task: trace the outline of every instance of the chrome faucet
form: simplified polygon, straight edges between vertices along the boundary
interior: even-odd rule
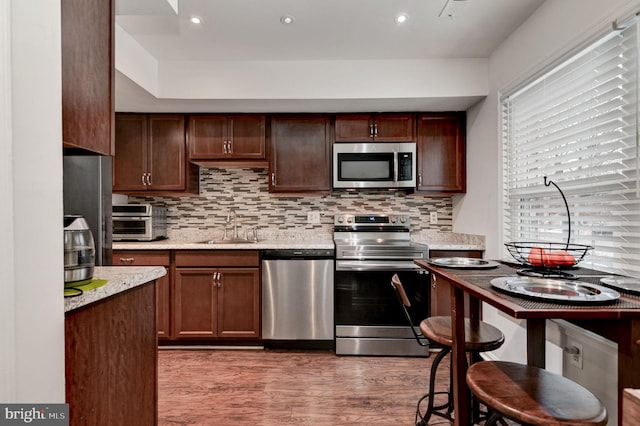
[[[233,238],[236,239],[238,238],[237,219],[237,214],[235,209],[233,208],[229,208],[228,213],[226,220],[226,223],[229,224],[231,220],[231,219],[233,215]]]

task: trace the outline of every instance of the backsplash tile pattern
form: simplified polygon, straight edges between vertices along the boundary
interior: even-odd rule
[[[259,230],[264,229],[289,230],[293,227],[299,230],[313,230],[322,233],[332,233],[334,214],[341,212],[377,212],[382,213],[401,212],[410,214],[412,222],[412,232],[429,231],[452,232],[452,197],[431,197],[407,195],[401,192],[380,191],[351,193],[345,192],[335,192],[328,196],[285,196],[268,194],[268,171],[263,169],[245,168],[208,168],[200,167],[200,195],[193,197],[158,197],[144,196],[129,197],[130,203],[149,203],[167,206],[167,219],[169,231],[177,231],[187,229],[212,230],[222,230],[225,226],[229,208],[236,209],[239,228],[255,227]],[[307,211],[321,211],[321,224],[307,224]],[[430,224],[429,215],[435,211],[438,215],[438,225]]]

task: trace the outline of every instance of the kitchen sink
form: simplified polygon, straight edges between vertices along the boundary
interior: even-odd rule
[[[197,242],[200,244],[254,244],[258,242],[255,240],[250,240],[242,238],[226,238],[228,239],[212,240],[208,240]]]

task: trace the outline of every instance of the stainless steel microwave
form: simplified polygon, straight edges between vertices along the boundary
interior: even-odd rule
[[[167,238],[167,211],[166,207],[155,206],[148,204],[117,204],[112,206],[113,241],[151,241],[161,239]]]
[[[416,144],[412,142],[398,143],[334,143],[333,148],[333,189],[414,189],[416,185]]]

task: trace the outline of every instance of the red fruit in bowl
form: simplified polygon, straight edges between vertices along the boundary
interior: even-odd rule
[[[547,253],[545,249],[540,247],[531,248],[529,253],[528,258],[529,263],[533,266],[541,266],[546,265],[546,257]]]
[[[560,266],[573,266],[575,263],[575,258],[569,252],[562,250],[557,251],[552,251],[547,254],[547,260],[545,264],[547,266],[553,267]]]

